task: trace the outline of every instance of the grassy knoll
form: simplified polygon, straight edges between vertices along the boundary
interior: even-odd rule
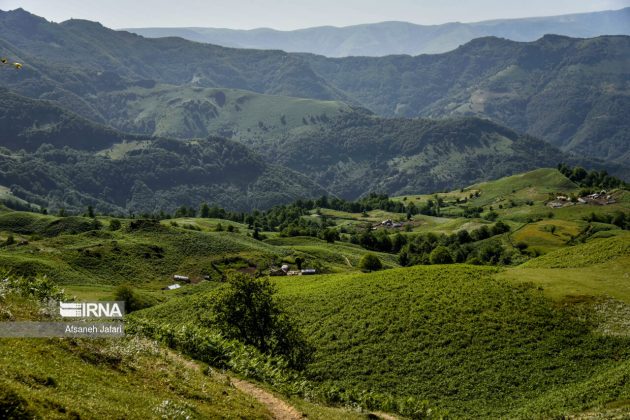
[[[613,259],[605,263],[579,268],[513,268],[501,273],[499,277],[519,282],[529,282],[543,288],[546,295],[558,300],[563,300],[569,297],[611,297],[630,304],[630,257],[626,256]]]
[[[352,271],[357,270],[358,263],[361,257],[369,251],[357,245],[340,242],[330,243],[316,238],[308,237],[289,237],[287,238],[275,238],[266,240],[265,242],[284,249],[291,250],[300,254],[308,260],[325,264],[336,272]],[[376,253],[387,268],[398,267],[396,255],[384,253]]]
[[[157,289],[169,283],[173,274],[184,274],[199,278],[204,275],[220,276],[215,264],[222,264],[226,258],[257,261],[280,258],[288,252],[236,232],[202,232],[175,226],[145,223],[134,226],[134,221],[124,220],[120,230],[112,231],[103,226],[94,231],[93,219],[79,217],[61,218],[11,211],[0,216],[0,230],[24,235],[27,241],[4,247],[0,255],[0,265],[22,275],[46,274],[59,283],[66,285],[103,286],[129,283],[143,287]],[[48,233],[52,227],[61,224],[65,227],[56,229],[52,238]],[[107,219],[100,223],[106,226]]]
[[[522,242],[542,253],[565,246],[573,237],[578,235],[581,230],[588,224],[583,221],[572,221],[557,219],[547,219],[524,225],[510,236],[513,242]]]
[[[587,300],[591,298],[603,299],[612,298],[630,304],[630,236],[625,232],[608,238],[594,238],[583,244],[559,249],[525,263],[520,266],[508,269],[499,274],[500,277],[511,281],[532,283],[543,288],[545,294],[556,300],[563,301]]]
[[[470,189],[480,191],[480,195],[477,205],[487,205],[502,199],[508,196],[512,196],[517,199],[538,201],[546,199],[548,193],[565,192],[570,192],[577,191],[577,185],[571,181],[554,168],[544,168],[483,183],[472,185]]]
[[[630,234],[624,232],[625,234],[612,237],[594,240],[584,244],[559,250],[528,262],[523,265],[523,267],[532,268],[576,268],[587,267],[597,264],[605,263],[618,257],[628,257],[630,254]]]
[[[479,197],[475,198],[475,205],[487,205],[510,196],[517,199],[542,200],[546,199],[548,193],[577,191],[579,187],[554,168],[543,168],[491,181],[475,184],[461,190],[435,194],[413,195],[395,197],[399,200],[413,201],[417,204],[433,199],[436,195],[448,201],[458,198],[462,199],[467,198],[472,194],[479,192]]]
[[[317,276],[298,280],[277,279],[281,296],[316,345],[315,361],[309,368],[309,375],[314,380],[338,386],[339,390],[354,388],[426,398],[457,416],[482,417],[512,416],[529,417],[550,413],[560,414],[572,410],[580,410],[602,395],[570,406],[530,403],[557,388],[570,388],[629,361],[628,340],[598,336],[590,332],[588,324],[575,318],[568,310],[557,308],[535,288],[525,285],[514,285],[495,277],[495,269],[466,266],[434,266],[392,270],[369,274]],[[621,383],[616,393],[630,396],[630,387]]]

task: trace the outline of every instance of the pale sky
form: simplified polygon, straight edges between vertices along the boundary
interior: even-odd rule
[[[471,22],[482,20],[554,15],[616,9],[630,6],[630,0],[405,0],[207,0],[0,0],[0,10],[21,8],[52,21],[59,22],[72,18],[78,18],[97,21],[110,28],[151,27],[216,27],[242,29],[265,27],[284,30],[327,25],[340,26],[387,21],[406,21],[421,24],[437,24],[456,21]]]

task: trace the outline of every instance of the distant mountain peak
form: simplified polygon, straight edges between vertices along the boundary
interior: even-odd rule
[[[99,22],[82,19],[71,18],[71,19],[61,22],[60,25],[68,27],[93,27],[104,28],[104,26]]]
[[[6,11],[0,9],[0,18],[11,20],[15,22],[49,22],[44,18],[36,15],[29,12],[22,8],[17,8],[17,9]]]

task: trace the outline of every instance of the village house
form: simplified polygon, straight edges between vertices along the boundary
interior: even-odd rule
[[[175,274],[177,275],[173,275],[173,280],[179,281],[182,282],[190,283],[190,278],[187,276],[181,275]]]

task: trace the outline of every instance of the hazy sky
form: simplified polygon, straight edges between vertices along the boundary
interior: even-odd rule
[[[455,21],[468,22],[491,19],[554,15],[602,10],[617,9],[630,6],[630,0],[416,0],[212,0],[0,0],[0,9],[9,10],[21,7],[33,13],[57,22],[73,18],[79,18],[97,21],[112,28],[162,26],[197,26],[247,29],[259,27],[268,27],[285,30],[324,25],[342,26],[391,20],[406,21],[422,24],[436,24]]]

